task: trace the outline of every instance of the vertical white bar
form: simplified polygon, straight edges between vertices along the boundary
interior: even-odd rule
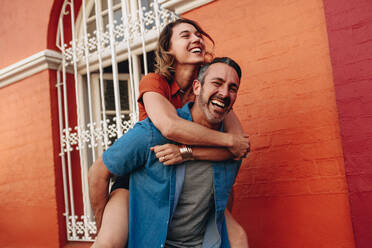
[[[103,76],[102,55],[102,39],[101,34],[102,26],[101,22],[100,9],[101,9],[98,0],[95,0],[95,6],[96,26],[97,47],[99,66],[99,75],[100,89],[101,99],[102,117],[103,123],[102,121],[103,127],[104,141],[105,149],[109,148],[108,147],[108,140],[107,127],[106,116],[105,111],[106,113],[105,106],[104,90],[103,81]]]
[[[97,141],[96,154],[98,154],[98,156],[102,155],[102,154],[104,150],[105,149],[103,140],[104,140],[105,131],[103,127],[102,116],[100,96],[101,92],[100,88],[99,75],[100,74],[92,74],[92,99],[96,99],[98,100],[93,100],[92,105],[93,103],[93,113],[95,122],[100,124],[99,125],[97,131],[97,137],[98,137]],[[91,220],[93,220],[92,217]]]
[[[83,23],[84,49],[85,56],[85,60],[87,75],[88,97],[88,103],[90,127],[90,137],[91,149],[93,161],[97,160],[96,159],[95,150],[95,139],[94,132],[95,134],[94,126],[92,106],[91,87],[90,71],[89,60],[89,52],[87,28],[86,7],[85,0],[82,1]],[[85,164],[81,166],[82,189],[83,193],[84,216],[83,220],[84,224],[84,237],[89,240],[89,231],[87,223],[88,219],[86,218],[91,215],[91,208],[89,198],[88,175],[88,165]]]
[[[141,37],[142,49],[143,57],[144,71],[145,75],[148,74],[147,59],[146,49],[145,44],[145,39],[144,37],[145,33],[145,29],[143,21],[143,15],[144,15],[142,7],[141,2],[142,1],[138,0],[139,12],[139,17],[140,27]]]
[[[78,78],[77,65],[77,48],[76,46],[77,40],[76,41],[75,23],[74,4],[73,0],[71,2],[71,27],[72,37],[73,59],[74,74],[75,86],[75,95],[76,99],[77,115],[77,126],[79,154],[81,171],[82,175],[84,174],[84,167],[87,167],[87,163],[85,157],[82,153],[82,151],[84,148],[84,144],[82,141],[82,137],[83,133],[81,129],[83,128],[84,131],[84,125],[81,120],[81,116],[80,112],[81,110],[80,103]],[[83,185],[83,181],[82,179],[82,183]]]
[[[74,195],[73,190],[72,170],[71,165],[71,153],[72,149],[70,145],[70,133],[68,113],[67,87],[66,72],[66,63],[65,56],[62,56],[62,67],[63,87],[64,117],[65,121],[66,141],[67,153],[68,173],[69,191],[71,211],[71,219],[72,233],[72,237],[68,237],[71,239],[75,239],[77,237],[76,232],[75,211],[73,195]],[[63,26],[60,25],[61,35],[61,42],[62,54],[65,54],[64,33]],[[62,24],[62,22],[59,23]],[[70,7],[71,9],[71,4]]]
[[[137,12],[137,0],[128,0],[131,2],[129,3],[130,9],[130,14],[133,18],[134,20]]]
[[[159,5],[157,0],[154,0],[153,5],[154,12],[155,16],[156,27],[158,35],[159,37],[160,33],[160,22],[161,24],[160,20],[159,9]]]
[[[60,68],[59,68],[56,73],[57,73],[57,83],[58,105],[59,125],[60,141],[60,145],[61,153],[60,151],[61,163],[62,171],[63,185],[64,195],[65,209],[65,213],[64,213],[66,221],[66,226],[69,221],[68,216],[69,218],[69,210],[68,191],[67,184],[66,171],[66,167],[65,152],[63,149],[63,139],[62,141],[63,133],[63,117],[62,100],[61,85],[60,72]],[[67,235],[69,239],[69,234],[67,231]],[[63,63],[62,61],[62,66],[64,66]],[[61,21],[61,19],[59,23],[63,22]],[[65,83],[64,81],[63,84]],[[67,136],[66,139],[67,141]]]
[[[133,108],[135,108],[135,95],[134,91],[133,72],[132,57],[130,45],[130,34],[128,18],[127,6],[126,5],[126,0],[121,0],[121,7],[123,23],[124,31],[124,39],[126,39],[126,42],[128,54],[128,58],[129,76],[130,90],[131,90],[130,97],[130,102],[131,100],[130,106],[132,106],[131,110],[133,113]]]
[[[119,86],[118,77],[118,70],[116,56],[116,48],[114,32],[114,24],[113,9],[112,0],[108,0],[108,4],[109,24],[110,45],[111,49],[112,67],[113,78],[114,90],[114,94],[116,114],[117,138],[121,137],[122,133],[121,120],[121,116],[120,111],[121,113],[120,98]]]
[[[133,98],[136,99],[138,98],[139,94],[139,81],[141,76],[140,67],[140,62],[138,56],[134,54],[133,57],[133,72],[134,84],[132,88],[134,88],[134,93]],[[135,101],[135,104],[132,106],[134,107],[134,111],[136,114],[136,120],[134,121],[138,121],[138,116],[139,111],[138,109],[138,105]],[[146,56],[146,54],[143,55]]]
[[[93,119],[92,108],[91,85],[90,73],[89,58],[89,49],[87,27],[86,20],[86,15],[85,0],[83,0],[82,4],[83,16],[83,26],[84,46],[85,62],[86,66],[87,76],[88,96],[88,100],[89,118],[90,124],[91,140],[92,152],[93,160],[95,160],[95,156],[96,157],[94,148],[95,146],[94,128],[93,123],[94,123]]]

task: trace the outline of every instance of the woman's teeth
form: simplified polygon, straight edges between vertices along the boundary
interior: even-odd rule
[[[201,53],[201,49],[199,48],[194,48],[190,50],[190,52],[195,53]]]

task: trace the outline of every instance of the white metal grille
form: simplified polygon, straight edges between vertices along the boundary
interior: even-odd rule
[[[147,74],[151,63],[148,56],[155,46],[155,42],[161,28],[178,17],[172,12],[161,8],[156,0],[81,0],[81,6],[75,6],[75,0],[65,0],[60,16],[58,26],[57,45],[62,54],[62,63],[57,72],[57,82],[61,156],[64,193],[66,226],[68,240],[81,241],[93,241],[96,233],[96,228],[89,201],[87,174],[89,165],[117,138],[127,131],[137,120],[138,107],[135,100],[138,95],[138,85],[141,75]],[[80,187],[82,192],[73,192]]]

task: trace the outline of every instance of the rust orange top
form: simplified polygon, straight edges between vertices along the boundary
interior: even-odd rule
[[[139,95],[138,99],[139,107],[139,120],[143,120],[147,117],[147,113],[144,106],[142,98],[144,93],[149,92],[156,92],[162,95],[167,99],[174,105],[176,109],[182,107],[182,101],[180,93],[180,89],[175,79],[170,85],[160,74],[154,73],[149,73],[141,79],[139,87]]]

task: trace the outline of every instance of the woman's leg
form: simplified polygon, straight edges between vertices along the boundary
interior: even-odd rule
[[[226,209],[225,212],[226,225],[228,234],[228,236],[231,248],[249,248],[247,236],[244,230],[240,224],[234,219],[230,212]]]
[[[101,228],[92,247],[93,248],[124,248],[127,242],[128,236],[129,195],[129,191],[125,189],[121,188],[117,188],[110,194],[110,198],[105,207],[102,219],[102,223]]]

